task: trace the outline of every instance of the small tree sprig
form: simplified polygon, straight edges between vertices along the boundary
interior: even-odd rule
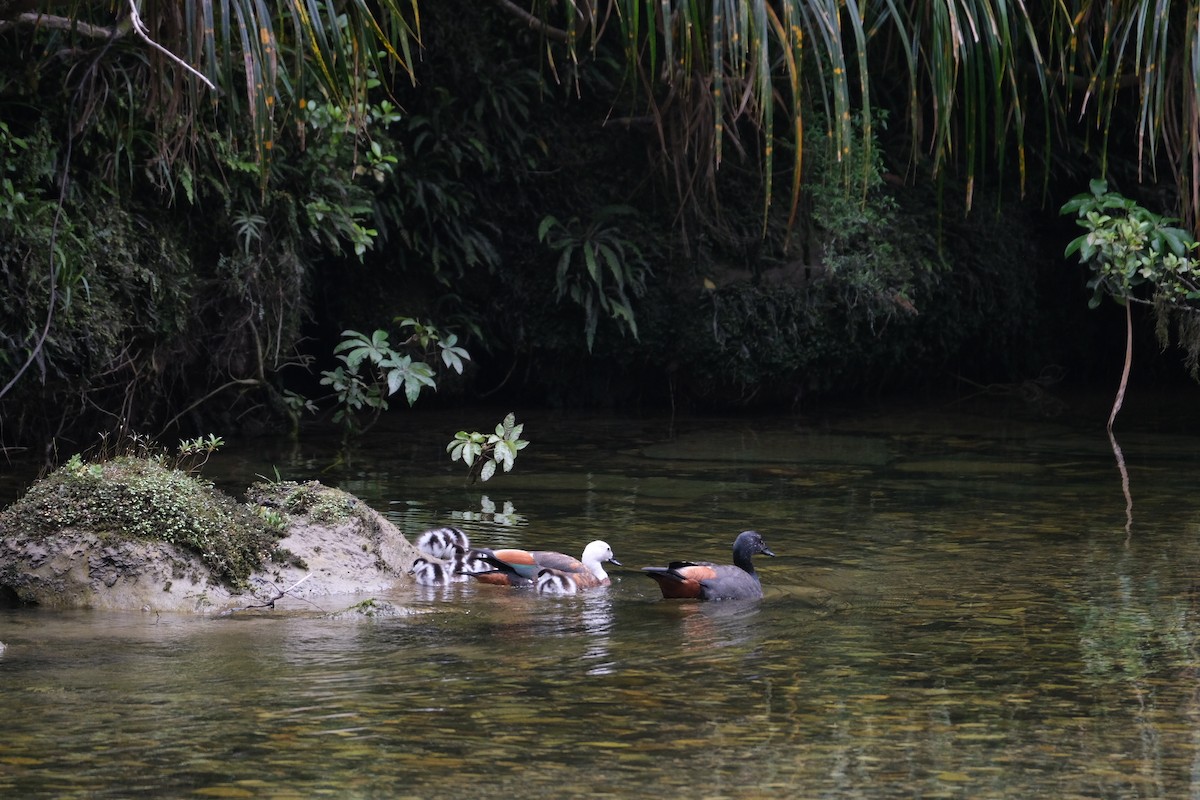
[[[472,482],[477,478],[485,482],[494,475],[498,467],[507,472],[511,470],[518,452],[528,446],[529,442],[520,438],[523,431],[523,424],[516,424],[514,413],[509,413],[491,434],[461,431],[457,432],[446,448],[453,461],[462,460],[470,470],[469,475]]]

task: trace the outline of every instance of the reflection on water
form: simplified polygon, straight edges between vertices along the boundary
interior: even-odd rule
[[[1122,439],[1134,504],[1127,536],[1126,503],[1102,422],[1035,420],[1007,407],[980,415],[946,409],[835,421],[815,431],[802,420],[698,421],[527,419],[531,441],[514,472],[473,487],[445,464],[438,417],[382,437],[328,474],[319,452],[224,453],[225,480],[236,487],[278,467],[284,478],[317,478],[357,493],[410,531],[455,520],[479,544],[544,547],[578,554],[590,539],[606,538],[622,562],[610,589],[561,598],[472,583],[406,587],[383,600],[411,613],[367,618],[257,613],[217,619],[21,609],[0,612],[1,797],[163,796],[313,798],[645,796],[879,798],[1170,798],[1200,796],[1199,596],[1200,522],[1192,479],[1200,449],[1195,432],[1129,430]],[[666,602],[638,567],[684,557],[728,561],[733,537],[747,526],[760,530],[778,557],[759,564],[767,595],[761,603]]]

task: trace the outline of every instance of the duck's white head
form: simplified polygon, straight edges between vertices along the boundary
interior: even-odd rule
[[[611,548],[608,543],[601,540],[597,540],[588,544],[583,553],[581,561],[599,580],[607,580],[608,576],[602,565],[605,561],[620,566],[620,562],[616,559]]]

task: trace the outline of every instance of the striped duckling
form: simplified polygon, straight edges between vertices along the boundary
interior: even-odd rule
[[[500,585],[519,586],[535,586],[543,570],[559,573],[588,582],[594,578],[598,585],[607,585],[608,577],[601,564],[606,560],[619,565],[607,543],[598,540],[589,544],[584,552],[584,561],[562,553],[553,551],[529,551],[517,549],[504,549],[492,551],[481,551],[491,570],[483,573],[475,572],[475,577],[482,582]],[[581,577],[586,574],[592,577]]]
[[[546,567],[539,571],[536,581],[536,590],[539,594],[572,595],[587,589],[610,585],[611,581],[603,566],[604,561],[620,566],[620,562],[616,559],[610,546],[605,541],[597,540],[590,543],[585,549],[579,563],[582,569],[569,570],[560,568]]]
[[[486,560],[486,555],[493,551],[488,550],[467,548],[469,549],[457,548],[448,561],[455,581],[466,580],[482,572],[490,572],[493,568],[492,564]]]
[[[418,584],[429,586],[445,584],[454,580],[451,567],[443,562],[422,557],[415,559],[408,572]]]
[[[675,561],[664,567],[644,567],[643,571],[658,583],[664,598],[683,598],[705,600],[730,600],[763,598],[763,593],[760,581],[751,560],[754,554],[775,555],[767,546],[759,532],[750,530],[740,533],[733,544],[733,565],[720,565],[709,562]]]
[[[444,561],[451,559],[457,550],[465,551],[470,549],[470,544],[466,533],[457,527],[449,526],[443,526],[429,529],[420,534],[415,543],[416,548],[423,553],[434,558]]]
[[[416,540],[416,547],[423,554],[426,563],[437,562],[443,567],[441,582],[454,582],[466,580],[476,571],[492,569],[491,565],[481,559],[481,551],[471,548],[467,534],[459,528],[451,526],[444,526],[424,531]]]

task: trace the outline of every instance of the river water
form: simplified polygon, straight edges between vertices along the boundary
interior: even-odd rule
[[[970,401],[815,416],[660,419],[517,413],[530,442],[511,472],[471,486],[444,447],[460,426],[489,430],[508,410],[396,414],[349,452],[333,441],[229,443],[204,472],[235,491],[257,477],[321,480],[359,495],[412,535],[433,524],[458,524],[478,543],[579,551],[593,538],[606,538],[621,561],[611,588],[572,598],[541,598],[516,590],[472,584],[404,588],[383,599],[412,613],[371,618],[312,613],[201,618],[137,614],[0,610],[0,797],[440,798],[445,797],[1146,798],[1200,797],[1200,602],[1195,575],[1200,558],[1199,433],[1190,406],[1128,407],[1117,425],[1127,488],[1104,424],[1104,403],[1078,405],[1050,418],[1016,398],[987,396]],[[767,597],[750,604],[664,601],[637,568],[683,557],[728,561],[733,537],[747,527],[759,530],[778,557],[757,559]]]

